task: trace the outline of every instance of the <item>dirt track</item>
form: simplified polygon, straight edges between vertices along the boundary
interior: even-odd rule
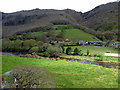
[[[105,56],[111,56],[120,57],[120,54],[112,53],[104,53]]]

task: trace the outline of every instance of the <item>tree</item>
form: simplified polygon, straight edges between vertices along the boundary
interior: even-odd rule
[[[53,57],[59,57],[61,55],[61,51],[59,47],[48,47],[46,51],[48,55],[48,56]]]
[[[79,52],[78,48],[75,48],[74,51],[74,55],[78,55],[79,53]]]
[[[10,41],[7,39],[3,39],[2,42],[2,50],[8,50]]]
[[[73,54],[72,53],[72,48],[70,47],[69,46],[66,50],[66,54],[69,55]]]
[[[90,52],[89,51],[88,49],[87,51],[87,56],[88,56]]]
[[[32,54],[33,52],[37,53],[39,51],[39,47],[32,47],[28,52]]]
[[[40,52],[44,52],[48,49],[47,48],[51,46],[49,43],[45,43],[41,46],[39,46],[39,50]]]
[[[49,88],[53,87],[51,88],[55,87],[54,84],[54,83],[51,79],[49,75],[43,70],[40,68],[32,66],[18,66],[12,69],[10,74],[9,77],[11,79],[12,83],[17,85],[19,89],[20,88]]]
[[[104,41],[106,42],[106,45],[104,45],[108,47],[111,42],[111,41],[116,40],[117,40],[116,34],[114,32],[110,31],[107,31],[103,33],[104,35],[104,39],[105,37]]]
[[[84,55],[83,54],[82,50],[80,50],[79,53],[80,56]]]
[[[46,32],[44,32],[44,33],[36,38],[36,40],[41,41],[45,43],[49,42],[49,40],[48,40]]]
[[[61,46],[62,50],[62,53],[64,53],[65,49],[63,45]]]
[[[28,50],[34,46],[35,46],[36,42],[35,40],[32,39],[24,41],[23,46],[23,47],[25,51]]]
[[[15,51],[21,51],[22,49],[22,41],[21,40],[18,40],[14,41],[14,47]]]

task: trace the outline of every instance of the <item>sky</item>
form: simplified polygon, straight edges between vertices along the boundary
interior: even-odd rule
[[[0,7],[0,11],[3,12],[8,13],[24,10],[29,10],[37,8],[42,9],[56,9],[58,10],[67,9],[67,8],[75,10],[79,12],[83,12],[83,13],[88,11],[102,4],[106,4],[107,3],[117,1],[115,0],[1,0],[0,3],[1,3]]]

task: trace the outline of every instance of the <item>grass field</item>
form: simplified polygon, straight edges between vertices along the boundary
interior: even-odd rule
[[[65,30],[64,35],[65,33],[65,38],[67,38],[74,41],[84,40],[85,41],[101,41],[94,36],[83,31],[79,29],[65,29],[64,32]],[[56,32],[60,32],[62,30],[56,30]]]
[[[2,74],[3,74],[8,71],[12,68],[16,66],[17,65],[30,65],[40,67],[49,72],[56,82],[56,88],[118,88],[118,71],[119,70],[110,68],[112,69],[105,68],[95,65],[84,64],[75,62],[71,62],[59,60],[57,61],[49,59],[43,59],[27,58],[11,56],[2,55]]]
[[[68,58],[73,58],[71,59],[75,58],[73,59],[85,60],[90,61],[94,61],[99,62],[97,61],[101,58],[100,57],[96,57],[90,56],[92,57],[88,56],[84,56],[72,55],[67,55],[63,54],[62,56],[61,54],[61,57]],[[114,57],[110,56],[112,57],[105,56],[103,57],[102,58],[102,62],[114,63],[118,64],[119,63],[118,60],[119,62],[119,57]]]
[[[74,51],[75,48],[79,48],[78,49],[83,51],[84,54],[88,53],[87,52],[88,49],[90,53],[91,54],[95,54],[104,55],[104,53],[107,53],[105,52],[110,51],[112,53],[118,53],[118,49],[108,47],[104,47],[92,46],[71,46],[71,47]],[[68,46],[64,47],[67,48],[67,47]]]

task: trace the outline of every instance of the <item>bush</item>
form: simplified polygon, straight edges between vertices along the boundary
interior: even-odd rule
[[[72,48],[70,47],[69,46],[66,50],[66,54],[69,55],[73,54],[72,53]]]
[[[2,42],[2,50],[8,50],[9,48],[10,40],[6,39],[3,39]]]
[[[97,57],[101,57],[103,55],[95,54],[92,56]]]
[[[74,55],[78,55],[79,53],[79,52],[78,48],[75,48],[74,51]]]
[[[96,61],[103,61],[103,57],[104,56],[100,55],[98,60],[97,58]]]
[[[88,49],[87,51],[87,56],[88,56],[90,52],[89,51]]]
[[[49,51],[48,53],[47,51],[43,53],[43,56],[48,57],[50,57]]]
[[[57,57],[61,55],[61,49],[57,47],[48,47],[45,53],[46,56],[55,57]]]
[[[82,50],[80,50],[79,53],[80,56],[84,55],[83,54]]]
[[[39,68],[32,66],[18,66],[14,68],[11,70],[11,71],[9,76],[13,84],[19,85],[18,86],[18,88],[51,88],[55,87],[54,82],[53,84],[53,80],[51,80],[51,78],[45,71],[40,68]]]
[[[15,51],[21,51],[22,49],[22,41],[21,40],[18,40],[14,41],[14,47]]]
[[[33,47],[27,52],[32,54],[33,52],[37,53],[39,51],[39,47]]]
[[[25,51],[29,50],[31,48],[36,45],[36,41],[32,39],[24,41],[23,46],[23,47]]]
[[[51,44],[47,43],[42,44],[44,45],[39,46],[39,52],[44,52],[48,49],[47,48],[51,46]]]
[[[89,57],[92,57],[94,55],[89,54]]]
[[[62,50],[62,53],[64,53],[65,49],[63,45],[61,46]]]

